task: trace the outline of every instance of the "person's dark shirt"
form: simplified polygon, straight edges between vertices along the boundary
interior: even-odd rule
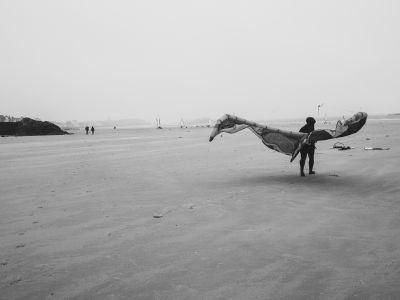
[[[303,126],[299,131],[299,132],[306,133],[312,133],[310,132],[314,131],[314,124],[307,124]],[[313,142],[309,144],[312,145],[310,146],[314,146],[316,144]]]
[[[304,133],[309,133],[313,131],[314,131],[314,125],[308,124],[305,125],[298,131]]]

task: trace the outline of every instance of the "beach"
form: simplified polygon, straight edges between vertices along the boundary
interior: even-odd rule
[[[231,135],[225,134],[208,143],[210,128],[118,129],[98,128],[94,135],[85,135],[82,130],[68,136],[0,137],[0,299],[183,299],[400,299],[400,171],[400,119],[387,120],[369,120],[361,131],[351,136],[317,143],[315,168],[317,175],[299,177],[299,158],[290,164],[290,158],[267,148],[248,130]],[[336,141],[355,148],[343,152],[331,148]],[[364,147],[382,147],[390,150],[364,150]],[[285,129],[298,131],[299,126],[288,124]]]

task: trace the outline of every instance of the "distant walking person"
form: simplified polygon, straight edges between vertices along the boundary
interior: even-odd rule
[[[308,154],[309,162],[309,174],[315,174],[315,171],[313,171],[314,163],[314,161],[315,143],[311,143],[309,144],[304,144],[301,149],[300,151],[301,155],[300,164],[300,170],[301,176],[305,176],[304,170],[305,162]],[[300,132],[305,133],[309,133],[313,131],[314,131],[314,125],[317,121],[315,119],[311,117],[307,117],[306,121],[306,125],[303,126],[300,130]]]
[[[87,126],[85,127],[86,135],[88,135],[89,130],[89,126]]]
[[[93,126],[91,128],[92,136],[94,134],[95,130]]]

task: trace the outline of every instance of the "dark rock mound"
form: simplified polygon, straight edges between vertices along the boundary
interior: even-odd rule
[[[0,135],[4,136],[7,135],[25,136],[44,135],[60,135],[69,134],[68,132],[64,131],[58,126],[50,122],[46,121],[38,121],[28,118],[24,118],[20,121],[16,122],[0,122]]]

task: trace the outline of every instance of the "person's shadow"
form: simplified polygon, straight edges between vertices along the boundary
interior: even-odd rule
[[[369,186],[370,181],[359,177],[349,175],[349,176],[340,175],[332,173],[318,173],[314,175],[310,175],[306,174],[306,176],[302,177],[297,174],[279,173],[281,174],[259,174],[249,175],[248,173],[243,176],[225,177],[226,181],[223,183],[229,186],[254,187],[258,187],[262,186],[269,187],[279,186],[286,187],[308,187],[320,191],[334,188],[341,189],[356,189],[364,186],[365,187]]]

